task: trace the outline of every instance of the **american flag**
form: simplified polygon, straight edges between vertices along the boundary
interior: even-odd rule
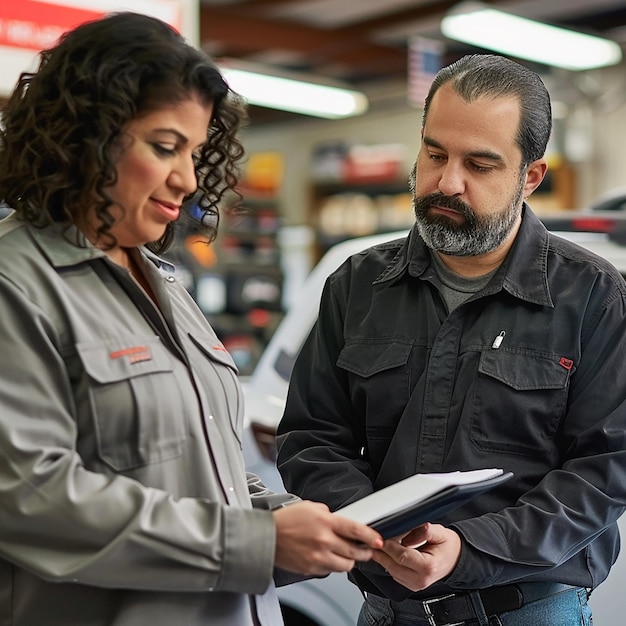
[[[433,79],[442,66],[444,47],[442,42],[417,36],[410,39],[408,53],[408,101],[412,106],[423,107],[425,99]]]

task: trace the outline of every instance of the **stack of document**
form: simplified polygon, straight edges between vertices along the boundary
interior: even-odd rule
[[[395,537],[409,531],[426,522],[435,521],[443,515],[473,498],[501,484],[510,478],[514,474],[498,469],[481,469],[481,470],[420,474],[409,477],[362,498],[336,511],[337,514],[370,526],[377,530],[385,538]]]

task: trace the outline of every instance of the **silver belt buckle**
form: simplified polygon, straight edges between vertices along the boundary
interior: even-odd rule
[[[464,626],[465,622],[461,622],[447,623],[443,624],[439,623],[435,620],[435,616],[432,611],[430,605],[446,600],[450,598],[455,597],[455,594],[450,594],[448,595],[422,601],[423,609],[427,619],[430,626]]]

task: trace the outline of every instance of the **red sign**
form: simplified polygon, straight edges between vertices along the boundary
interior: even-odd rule
[[[6,3],[0,10],[0,45],[29,49],[38,51],[53,46],[63,33],[82,23],[96,19],[104,15],[103,11],[98,11],[60,5],[34,0],[21,0],[17,2]]]

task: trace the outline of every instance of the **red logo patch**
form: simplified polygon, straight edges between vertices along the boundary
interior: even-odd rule
[[[152,359],[151,351],[149,346],[134,346],[109,353],[109,358],[114,359],[128,357],[130,363],[134,364],[139,362],[148,361]]]
[[[567,370],[571,370],[573,366],[573,360],[569,359],[565,357],[561,357],[559,364]]]

